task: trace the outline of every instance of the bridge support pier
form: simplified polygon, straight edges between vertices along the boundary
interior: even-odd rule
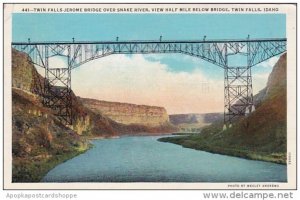
[[[227,127],[239,117],[254,111],[253,100],[252,86],[252,82],[251,67],[226,67],[224,70],[224,109],[224,123]]]
[[[64,124],[68,125],[72,125],[72,101],[71,78],[71,68],[69,64],[64,68],[49,68],[49,60],[47,48],[46,48],[45,71],[44,87],[43,104],[47,107],[51,108],[54,112],[61,120]],[[69,60],[68,58],[68,63],[70,63]]]

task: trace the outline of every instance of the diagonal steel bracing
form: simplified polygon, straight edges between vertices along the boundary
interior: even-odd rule
[[[52,108],[65,124],[72,124],[71,70],[93,60],[114,54],[139,54],[162,53],[178,53],[197,57],[211,63],[224,69],[224,122],[228,125],[238,117],[244,115],[253,110],[252,78],[251,71],[251,67],[272,57],[280,54],[286,51],[286,39],[277,38],[269,39],[248,39],[239,40],[182,40],[136,41],[97,41],[65,42],[61,41],[57,42],[13,42],[12,47],[29,55],[32,63],[45,68],[44,93],[44,105]],[[49,66],[49,59],[55,56],[63,56],[67,58],[67,66],[63,67],[57,66]],[[246,61],[242,61],[238,66],[231,65],[229,61],[233,55],[238,55],[245,56]]]

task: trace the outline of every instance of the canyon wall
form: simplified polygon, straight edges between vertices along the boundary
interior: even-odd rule
[[[193,113],[189,114],[177,114],[169,115],[170,121],[171,123],[175,125],[184,124],[191,124],[198,123],[209,124],[214,122],[217,121],[223,120],[223,113],[204,113],[202,114]]]
[[[177,127],[181,133],[199,133],[202,129],[202,128],[211,124],[217,121],[222,121],[223,119],[223,113],[204,113],[202,114],[193,113],[189,114],[177,114],[169,115],[170,123]]]
[[[169,123],[169,118],[165,108],[161,107],[131,104],[127,103],[111,102],[97,100],[84,98],[80,98],[80,99],[84,106],[85,106],[94,112],[101,114],[119,123],[127,125],[134,124],[143,125],[152,127],[159,126]]]

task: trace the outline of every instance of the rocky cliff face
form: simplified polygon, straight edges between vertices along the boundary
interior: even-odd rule
[[[27,55],[13,49],[12,52],[12,136],[12,178],[13,182],[35,182],[40,180],[44,174],[56,164],[77,154],[88,148],[88,142],[78,135],[83,132],[83,128],[88,129],[86,120],[82,120],[81,124],[73,129],[62,124],[58,118],[51,109],[47,108],[42,105],[42,95],[44,79],[40,76]],[[79,105],[76,108],[76,113],[75,119],[84,119],[87,114]]]
[[[41,103],[41,99],[36,95],[20,89],[14,88],[12,90],[12,141],[12,178],[13,182],[36,182],[40,180],[45,173],[55,165],[55,164],[75,155],[88,148],[88,143],[82,138],[80,138],[76,132],[69,128],[64,126],[57,118],[50,109],[45,108]]]
[[[269,90],[273,90],[279,88],[286,87],[287,75],[287,67],[286,69],[287,63],[287,55],[285,52],[279,59],[273,68],[273,69],[269,77],[268,78],[267,87],[266,85],[267,91],[267,95],[269,91],[270,93],[271,91]]]
[[[12,87],[18,88],[35,94],[41,94],[43,89],[43,83],[44,79],[40,76],[35,68],[30,61],[30,57],[26,54],[18,51],[12,48]]]
[[[282,92],[286,92],[286,70],[287,70],[285,66],[287,65],[286,60],[287,55],[285,52],[280,58],[273,68],[273,69],[270,75],[269,75],[266,87],[259,92],[259,93],[254,96],[254,103],[256,106],[260,106],[261,103],[270,95],[280,89],[283,89]]]
[[[169,118],[165,108],[161,107],[141,105],[130,104],[128,103],[110,102],[91,99],[84,98],[80,98],[80,100],[83,104],[85,106],[93,111],[93,112],[101,114],[119,123],[127,125],[133,124],[138,125],[143,125],[153,127],[163,125],[169,123]]]

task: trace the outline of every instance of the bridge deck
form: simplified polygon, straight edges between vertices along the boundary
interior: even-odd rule
[[[206,40],[135,40],[105,41],[54,41],[33,41],[27,42],[12,42],[12,45],[29,45],[27,44],[36,45],[47,45],[51,44],[55,45],[60,44],[66,45],[67,44],[137,44],[144,43],[142,44],[165,43],[169,44],[172,43],[220,43],[241,42],[262,42],[287,41],[287,39],[285,38],[275,38],[261,39],[257,38],[259,39],[226,39]]]

